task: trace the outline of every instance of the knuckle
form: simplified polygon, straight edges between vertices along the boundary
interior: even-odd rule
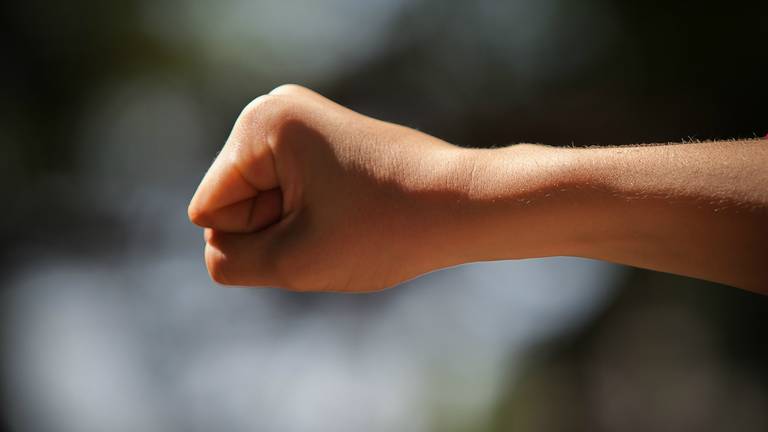
[[[267,139],[273,141],[279,139],[288,124],[293,120],[298,118],[298,111],[297,103],[281,95],[268,94],[259,97],[250,102],[243,110],[239,118],[239,122],[245,123],[249,129],[254,129],[260,133],[265,134]]]
[[[242,111],[240,117],[247,120],[257,120],[263,117],[267,114],[275,110],[276,106],[281,105],[282,101],[280,97],[270,94],[266,94],[258,97],[254,99],[245,106]]]
[[[296,95],[300,95],[307,91],[307,89],[301,86],[296,84],[288,83],[289,84],[284,84],[277,87],[272,90],[269,94],[272,95],[283,95],[287,96]]]

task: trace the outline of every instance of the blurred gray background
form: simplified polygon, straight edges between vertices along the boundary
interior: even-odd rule
[[[602,0],[437,1],[371,0],[74,1],[57,3],[31,0],[2,5],[3,52],[0,110],[0,332],[0,430],[25,431],[637,431],[768,431],[768,303],[764,297],[696,280],[570,258],[475,264],[433,273],[389,291],[369,295],[297,294],[265,289],[222,289],[209,281],[202,259],[202,233],[186,221],[186,204],[242,108],[253,98],[287,82],[303,84],[368,115],[409,125],[460,145],[482,147],[524,142],[579,146],[763,136],[768,132],[766,65],[768,2],[639,3]]]

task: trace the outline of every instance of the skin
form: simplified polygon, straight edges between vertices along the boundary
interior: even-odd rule
[[[358,114],[300,86],[285,85],[253,101],[241,113],[226,144],[200,184],[189,206],[189,220],[205,229],[205,261],[212,280],[228,285],[273,286],[292,290],[362,292],[380,290],[437,269],[469,262],[554,256],[585,257],[706,279],[768,294],[768,143],[755,140],[607,148],[571,149],[522,144],[496,149],[463,149],[418,131]]]

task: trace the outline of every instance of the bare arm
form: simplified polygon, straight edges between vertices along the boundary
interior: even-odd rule
[[[369,291],[385,288],[433,270],[466,262],[565,255],[587,257],[707,279],[768,293],[768,145],[760,140],[611,148],[564,149],[522,144],[493,150],[461,149],[418,131],[362,116],[299,86],[284,86],[250,104],[239,118],[226,145],[198,188],[189,208],[190,220],[206,229],[206,263],[213,279],[225,284],[277,286],[297,290]]]
[[[483,201],[494,195],[501,197],[493,205],[507,201],[507,228],[500,232],[513,232],[515,207],[538,214],[529,223],[533,226],[543,223],[537,239],[545,239],[549,246],[538,255],[568,255],[592,258],[706,279],[757,291],[768,290],[768,143],[757,140],[609,148],[568,149],[530,148],[531,158],[550,173],[536,173],[532,175],[547,178],[540,190],[531,195],[523,206],[516,205],[515,185],[499,184],[507,165],[514,166],[520,151],[513,148],[489,151],[479,157],[492,166],[477,182]],[[525,252],[497,245],[499,251],[493,259]]]

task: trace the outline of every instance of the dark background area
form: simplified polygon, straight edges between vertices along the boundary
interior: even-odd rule
[[[768,2],[627,2],[602,0],[493,2],[399,1],[300,3],[291,7],[279,2],[168,2],[161,5],[141,0],[100,2],[79,0],[65,3],[36,1],[6,2],[2,7],[2,96],[0,100],[0,197],[0,289],[5,379],[0,424],[11,430],[45,430],[61,416],[79,418],[76,408],[37,409],[41,396],[16,399],[26,380],[15,368],[16,348],[26,346],[24,317],[49,294],[18,301],[20,292],[30,285],[62,297],[70,285],[58,286],[57,278],[34,279],[51,260],[66,275],[98,268],[108,286],[121,267],[117,299],[133,299],[131,263],[143,272],[149,270],[138,257],[182,250],[183,259],[202,267],[197,244],[184,240],[197,232],[181,227],[185,203],[244,105],[283,82],[297,82],[368,115],[406,124],[460,145],[482,147],[529,141],[561,146],[607,145],[757,137],[767,134]],[[592,300],[592,313],[507,356],[509,367],[497,396],[468,424],[452,424],[445,407],[427,405],[435,412],[426,423],[412,424],[413,430],[763,431],[768,429],[768,308],[765,297],[706,282],[639,270],[610,268],[610,294]],[[365,319],[365,311],[396,303],[402,289],[364,298],[264,293],[285,312],[282,319],[329,310]],[[190,404],[161,418],[173,419],[163,423],[138,423],[151,430],[197,430],[181,420]],[[119,419],[85,420],[83,430],[123,430]],[[164,348],[175,346],[177,334],[148,319]],[[146,301],[153,302],[151,284],[142,284]],[[209,285],[203,270],[188,278]],[[139,300],[128,313],[148,314]],[[283,430],[305,430],[299,423]],[[471,378],[474,365],[463,365]]]

